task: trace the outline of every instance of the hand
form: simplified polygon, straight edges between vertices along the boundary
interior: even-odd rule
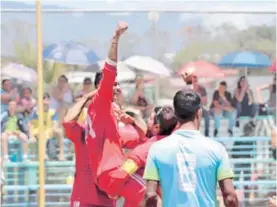
[[[115,34],[116,37],[120,37],[128,28],[128,24],[125,22],[119,22],[116,29]]]
[[[191,68],[187,68],[186,71],[184,71],[181,75],[183,79],[186,84],[190,84],[192,83],[192,79],[194,75],[195,77],[196,69],[193,67],[189,67]]]
[[[125,113],[120,110],[115,110],[116,115],[121,122],[127,125],[128,124],[134,124],[134,119],[132,117]]]

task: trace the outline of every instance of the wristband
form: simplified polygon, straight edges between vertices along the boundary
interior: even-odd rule
[[[121,167],[121,169],[130,175],[136,172],[138,168],[138,166],[133,160],[129,159],[127,159]]]

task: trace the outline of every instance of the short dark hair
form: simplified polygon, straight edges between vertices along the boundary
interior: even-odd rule
[[[163,108],[160,106],[156,106],[154,109],[155,114],[156,114]]]
[[[43,100],[46,99],[50,99],[50,94],[46,92],[45,92],[43,96]]]
[[[101,79],[102,81],[103,73],[101,72],[97,72],[95,76],[94,83],[95,88],[97,88],[97,87],[100,83]]]
[[[90,77],[86,77],[85,79],[84,77],[83,84],[84,84],[88,82],[92,83],[92,81]]]
[[[155,120],[156,124],[159,124],[160,128],[159,136],[160,135],[170,135],[175,128],[177,124],[178,121],[174,113],[174,109],[170,106],[163,106],[165,107],[161,107],[159,111],[157,112],[155,116]]]
[[[63,78],[67,81],[65,82],[68,82],[68,78],[64,75],[59,76],[59,79],[62,78]]]
[[[201,98],[199,94],[190,89],[187,89],[187,88],[177,92],[174,97],[173,103],[176,117],[182,123],[188,122],[194,120],[196,115],[198,111],[201,107]]]
[[[24,87],[23,90],[28,90],[31,94],[33,92],[31,88],[29,87]]]
[[[3,79],[1,85],[2,83],[2,87],[5,83],[6,82],[11,80],[8,79]]]
[[[227,86],[227,82],[225,81],[221,81],[220,84],[221,85],[225,86],[226,88]]]

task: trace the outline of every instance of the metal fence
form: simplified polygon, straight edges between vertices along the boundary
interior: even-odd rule
[[[264,206],[268,199],[268,196],[276,191],[276,163],[272,156],[269,137],[237,137],[235,138],[217,138],[217,141],[221,142],[226,148],[229,154],[231,162],[235,175],[235,180],[234,182],[238,192],[239,197],[243,200],[245,206]],[[4,170],[6,178],[6,183],[4,187],[4,202],[3,207],[20,206],[37,206],[38,184],[38,162],[23,162],[13,163],[4,163]],[[69,201],[71,190],[71,184],[74,173],[75,166],[73,161],[58,162],[54,161],[45,162],[45,178],[46,202],[45,206],[53,207],[60,206],[69,206]],[[219,202],[222,200],[220,192],[218,190],[218,198]]]

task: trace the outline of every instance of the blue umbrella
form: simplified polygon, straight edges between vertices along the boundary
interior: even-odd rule
[[[67,42],[63,42],[56,44],[52,44],[47,47],[43,50],[43,56],[45,60],[49,60],[65,64],[74,65],[86,65],[95,64],[99,59],[95,53],[95,52],[86,47],[85,45],[73,42],[74,41],[71,41]]]
[[[259,52],[249,51],[240,51],[238,52],[232,52],[226,55],[219,61],[218,65],[224,67],[232,67],[251,68],[266,68],[271,66],[272,64],[270,58],[264,54]]]

